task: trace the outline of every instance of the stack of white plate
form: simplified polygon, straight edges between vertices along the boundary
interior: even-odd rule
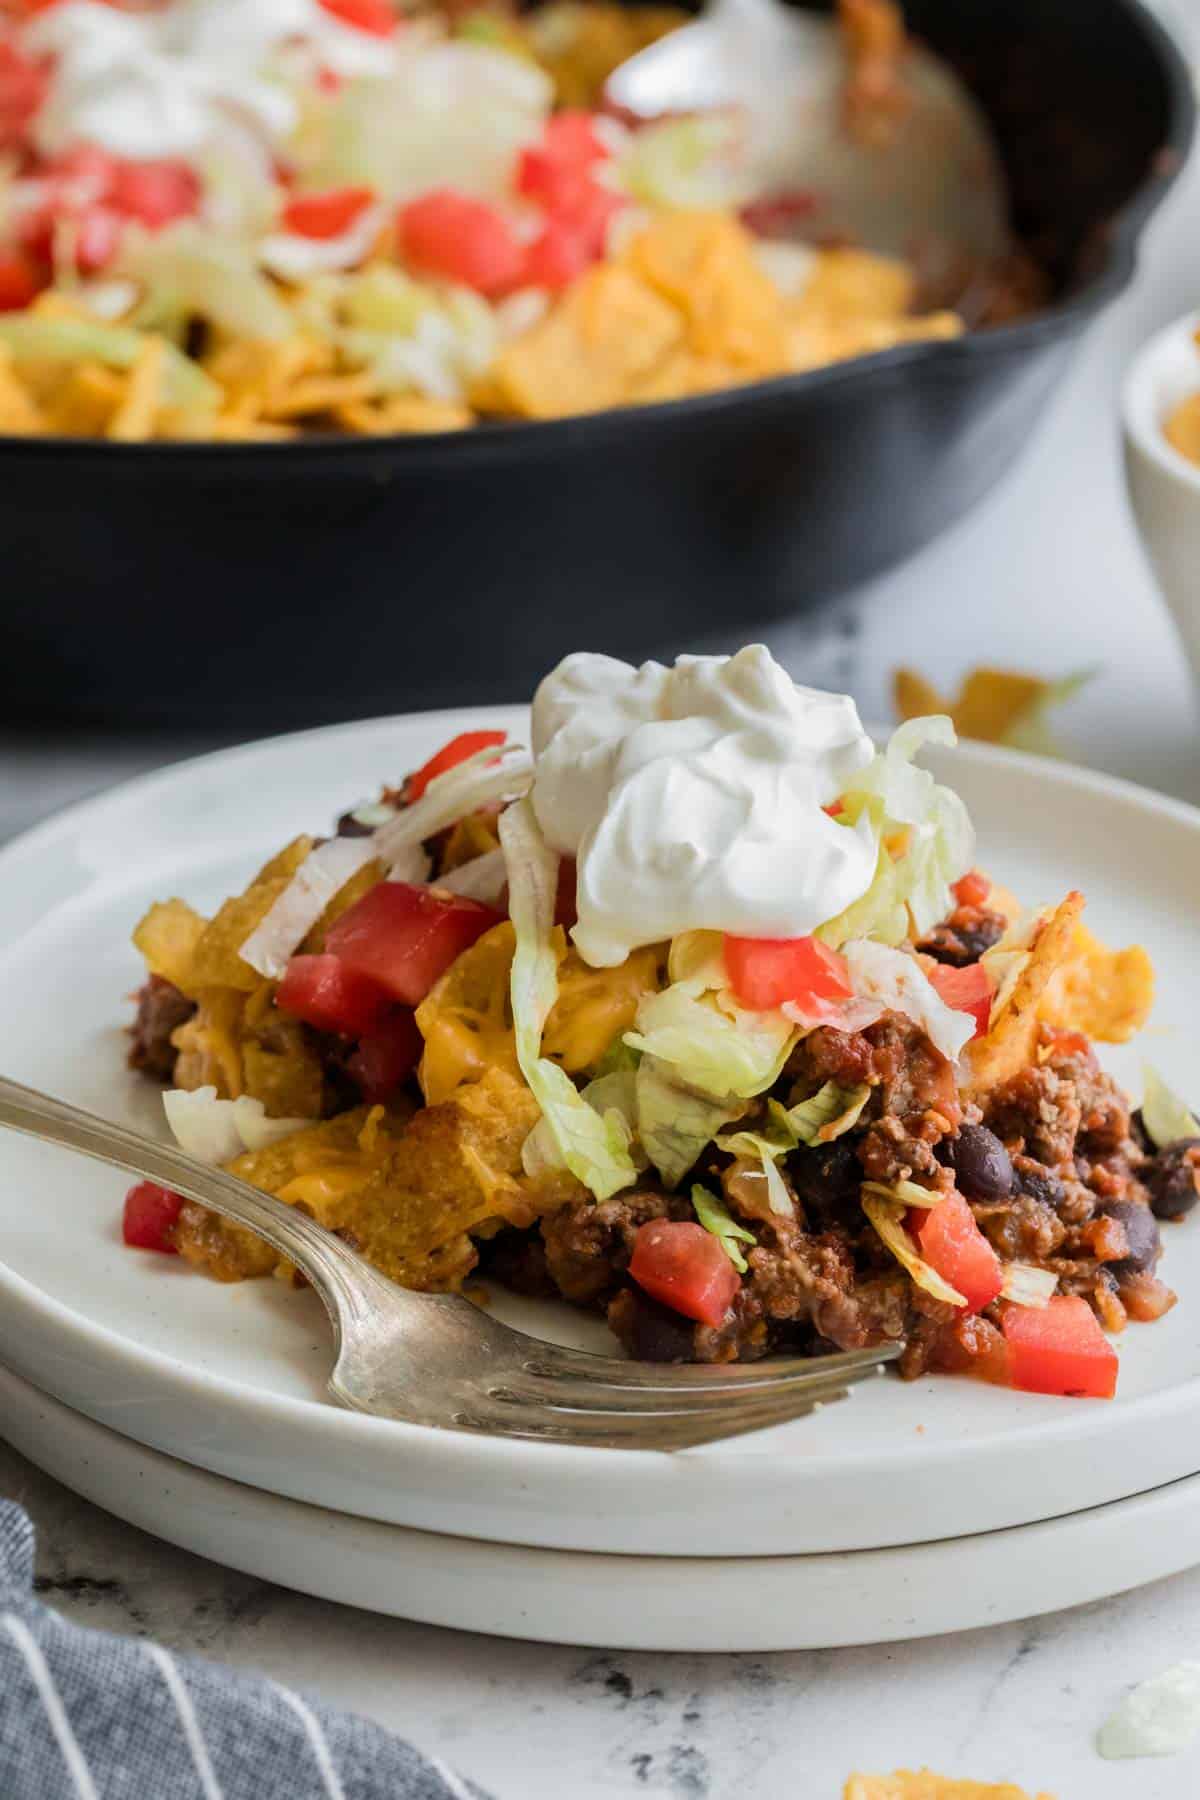
[[[628,1648],[773,1650],[903,1638],[1006,1620],[1098,1597],[1200,1562],[1200,1220],[1165,1230],[1164,1273],[1181,1302],[1161,1323],[1125,1332],[1119,1398],[1109,1403],[1026,1396],[960,1380],[876,1381],[812,1421],[674,1457],[516,1445],[351,1415],[323,1401],[329,1336],[316,1298],[264,1282],[221,1288],[170,1259],[125,1250],[119,1236],[122,1177],[25,1139],[0,1141],[0,1431],[49,1472],[132,1523],[245,1571],[375,1610],[510,1636]],[[234,890],[276,846],[398,777],[454,732],[487,721],[521,729],[520,714],[425,715],[315,733],[218,756],[140,782],[55,820],[0,854],[0,965],[5,1073],[111,1116],[162,1129],[155,1089],[123,1068],[123,998],[141,979],[128,931],[150,900],[181,893],[204,909]],[[976,819],[980,864],[1035,905],[1081,887],[1100,936],[1148,944],[1160,971],[1159,999],[1143,1050],[1184,1093],[1200,1094],[1200,966],[1194,952],[1200,813],[1099,776],[970,746],[939,759]],[[567,1310],[496,1299],[505,1316],[547,1336],[602,1348],[603,1328]],[[1109,1066],[1136,1088],[1139,1051],[1113,1052]]]

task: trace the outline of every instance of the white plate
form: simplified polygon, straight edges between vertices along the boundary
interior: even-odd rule
[[[1095,1600],[1174,1574],[1200,1561],[1200,1475],[1172,1483],[1150,1494],[1030,1526],[906,1547],[821,1555],[725,1558],[643,1557],[538,1549],[408,1529],[302,1504],[197,1469],[93,1423],[0,1367],[0,1407],[6,1436],[36,1465],[129,1523],[244,1573],[375,1612],[494,1635],[611,1649],[701,1652],[804,1650],[903,1640],[998,1624]]]
[[[1028,1523],[1134,1494],[1200,1470],[1200,1221],[1167,1231],[1166,1274],[1183,1298],[1164,1322],[1125,1333],[1119,1399],[1106,1403],[1027,1396],[943,1377],[906,1386],[882,1380],[810,1422],[676,1457],[497,1442],[365,1418],[322,1402],[329,1341],[316,1299],[269,1282],[222,1288],[171,1260],[124,1250],[118,1235],[122,1177],[10,1136],[0,1146],[0,1357],[26,1377],[119,1432],[227,1476],[322,1506],[423,1529],[558,1548],[674,1555],[769,1555],[884,1547]],[[127,933],[150,899],[181,893],[202,906],[217,902],[294,831],[315,827],[415,764],[451,733],[485,720],[522,728],[518,712],[427,715],[305,734],[187,764],[77,808],[0,853],[0,970],[7,1073],[104,1113],[154,1127],[162,1118],[155,1089],[123,1069],[120,1029],[141,970]],[[942,759],[979,825],[982,862],[1032,903],[1056,898],[1074,884],[1089,894],[1091,923],[1106,938],[1149,943],[1160,967],[1160,998],[1144,1049],[1185,1092],[1200,1093],[1195,897],[1200,867],[1200,812],[1088,773],[969,746]],[[565,1309],[512,1306],[507,1313],[578,1342],[605,1343],[604,1328]],[[1137,1082],[1138,1049],[1113,1054],[1114,1067]]]

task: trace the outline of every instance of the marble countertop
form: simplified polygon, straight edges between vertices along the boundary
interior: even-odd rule
[[[1064,1615],[932,1641],[876,1649],[735,1657],[625,1655],[505,1643],[379,1618],[287,1593],[157,1543],[68,1493],[0,1443],[0,1493],[22,1499],[38,1524],[44,1596],[76,1621],[159,1636],[174,1647],[264,1669],[408,1733],[508,1800],[611,1800],[618,1796],[835,1800],[848,1770],[928,1765],[979,1779],[1014,1779],[1067,1800],[1181,1800],[1200,1791],[1200,1751],[1161,1761],[1105,1765],[1093,1753],[1092,1733],[1127,1685],[1178,1659],[1200,1657],[1200,1571]],[[1195,160],[1151,231],[1136,286],[1093,332],[1022,464],[985,506],[932,549],[838,605],[823,626],[772,629],[771,646],[800,677],[853,691],[868,717],[887,717],[890,670],[907,661],[951,688],[971,663],[986,661],[1055,674],[1095,666],[1097,677],[1061,717],[1061,734],[1075,758],[1200,801],[1200,750],[1192,680],[1131,528],[1121,477],[1115,396],[1129,354],[1160,324],[1192,307],[1200,290],[1200,160]],[[75,797],[206,746],[194,741],[42,741],[0,732],[0,840]]]

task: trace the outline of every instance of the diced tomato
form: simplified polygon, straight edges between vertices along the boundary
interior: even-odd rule
[[[594,166],[606,156],[605,147],[597,135],[592,116],[586,112],[567,110],[554,115],[546,122],[540,142],[522,151],[518,160],[516,183],[518,191],[553,213],[576,197],[589,181]]]
[[[574,233],[595,259],[604,253],[609,226],[614,215],[625,203],[620,195],[594,182],[587,182],[572,199],[563,203],[553,215],[553,222]]]
[[[301,1019],[319,1030],[358,1039],[375,1028],[392,1006],[391,996],[373,980],[346,966],[336,955],[326,954],[292,956],[275,997],[281,1010]]]
[[[123,1238],[126,1245],[172,1255],[178,1253],[173,1238],[173,1232],[184,1202],[180,1195],[148,1180],[129,1188],[125,1198],[123,1216]]]
[[[506,740],[507,732],[500,730],[477,730],[460,734],[448,742],[419,769],[408,776],[405,786],[405,797],[410,803],[420,798],[433,779],[485,749],[502,745]]]
[[[952,890],[959,905],[979,907],[985,903],[991,891],[992,883],[977,870],[970,870],[953,885]]]
[[[966,1200],[954,1191],[931,1209],[911,1209],[908,1221],[922,1258],[966,1299],[968,1311],[979,1312],[998,1297],[1003,1283],[1003,1270],[998,1257],[977,1223]]]
[[[522,279],[523,285],[557,291],[573,282],[597,259],[581,236],[570,228],[551,221],[528,247]]]
[[[282,216],[282,223],[287,231],[312,239],[323,240],[335,238],[347,231],[374,199],[374,192],[370,187],[360,186],[335,189],[297,195],[287,204]]]
[[[400,208],[397,218],[399,248],[404,258],[420,270],[463,284],[488,296],[502,294],[519,284],[524,262],[524,248],[499,208],[450,188],[436,189]]]
[[[840,798],[821,808],[829,817],[837,819],[845,810],[844,802]]]
[[[1002,1328],[1009,1348],[1012,1386],[1025,1391],[1081,1397],[1111,1398],[1116,1390],[1119,1362],[1086,1300],[1078,1296],[1054,1296],[1043,1309],[1006,1304],[1002,1311]]]
[[[372,888],[332,925],[326,935],[326,951],[342,960],[347,968],[376,982],[395,1000],[417,1007],[443,972],[484,932],[500,921],[503,915],[475,900],[433,888],[387,880]]]
[[[38,110],[47,91],[49,79],[47,71],[41,64],[24,56],[11,41],[0,40],[0,148],[20,147],[30,122]]]
[[[390,1011],[376,1028],[362,1037],[347,1064],[348,1071],[360,1088],[364,1100],[371,1105],[384,1102],[415,1069],[423,1052],[423,1039],[411,1008],[397,1007]]]
[[[200,181],[192,168],[181,158],[165,158],[145,161],[115,161],[107,197],[115,211],[154,230],[197,211],[201,193]]]
[[[654,1220],[640,1226],[628,1272],[642,1289],[663,1304],[688,1317],[714,1327],[721,1325],[741,1284],[738,1275],[718,1239],[695,1222]]]
[[[992,1006],[993,990],[989,974],[980,962],[960,968],[945,964],[933,963],[927,969],[930,982],[946,1005],[955,1010],[970,1014],[975,1020],[975,1037],[987,1031]]]
[[[726,935],[724,946],[726,968],[733,991],[743,1005],[754,1010],[771,1010],[791,1001],[804,1005],[813,1000],[841,1001],[851,997],[852,989],[844,958],[812,936],[792,939],[757,939]]]
[[[576,109],[564,109],[555,113],[546,121],[543,132],[543,144],[547,153],[562,163],[572,163],[580,167],[590,167],[607,156],[608,150],[596,130],[595,116],[587,111]]]
[[[370,34],[382,37],[392,36],[397,26],[397,18],[388,0],[319,0],[324,9],[345,23]]]
[[[45,284],[27,258],[19,252],[0,256],[0,312],[16,311],[27,307]]]

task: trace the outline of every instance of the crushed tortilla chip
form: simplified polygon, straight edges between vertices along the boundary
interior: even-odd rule
[[[122,399],[109,421],[106,434],[112,441],[141,442],[148,440],[153,434],[164,385],[167,345],[162,337],[151,335],[144,339],[136,360],[128,374]]]
[[[967,673],[957,699],[952,702],[915,670],[899,668],[893,676],[893,696],[897,714],[902,721],[935,713],[947,714],[962,737],[1050,755],[1062,754],[1048,729],[1047,714],[1068,701],[1095,673],[1090,669],[1056,680],[983,666]]]
[[[1086,1037],[1108,1043],[1125,1043],[1146,1024],[1154,999],[1154,968],[1147,951],[1139,944],[1118,950],[1109,949],[1082,924],[1077,924],[1067,956],[1051,974],[1038,1004],[1038,1020],[1060,1030],[1082,1032]]]
[[[1006,1005],[992,1022],[987,1033],[975,1039],[963,1053],[969,1088],[974,1094],[992,1089],[1035,1061],[1041,1000],[1054,974],[1072,955],[1075,932],[1085,905],[1083,895],[1073,890],[1048,917],[1038,924],[1028,948],[1028,956]]]
[[[195,947],[191,978],[202,987],[225,987],[253,993],[263,979],[240,955],[241,947],[289,884],[292,876],[314,846],[311,836],[299,836],[267,864],[243,893],[226,900],[207,926]]]
[[[986,1783],[940,1776],[927,1769],[915,1772],[899,1770],[885,1776],[854,1773],[848,1778],[843,1791],[843,1800],[1054,1800],[1053,1795],[1043,1792],[1032,1798],[1024,1789],[1008,1783]]]
[[[153,904],[133,931],[133,942],[146,962],[149,972],[170,982],[188,998],[197,999],[202,984],[196,977],[195,954],[209,922],[180,898]]]

